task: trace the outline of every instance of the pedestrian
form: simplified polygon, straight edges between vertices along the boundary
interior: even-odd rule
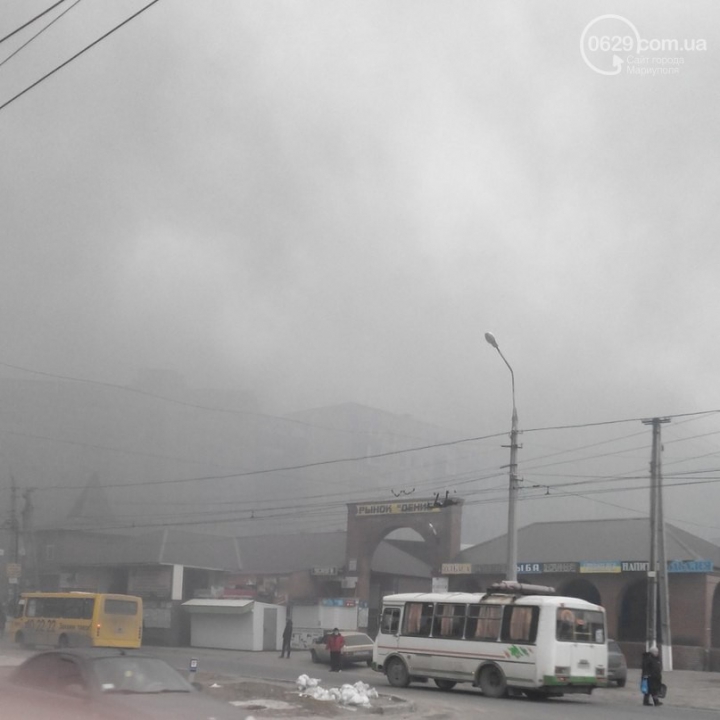
[[[282,648],[280,658],[284,658],[287,651],[287,658],[290,659],[291,642],[292,638],[293,626],[292,620],[288,617],[282,636]]]
[[[330,654],[330,672],[341,672],[341,653],[345,643],[344,637],[340,633],[339,629],[336,626],[326,640],[326,647]]]
[[[0,603],[0,638],[1,640],[4,636],[7,619],[6,613],[3,605]]]
[[[653,647],[648,651],[644,652],[642,658],[642,667],[641,671],[642,677],[643,705],[648,706],[652,705],[657,706],[663,705],[659,698],[662,685],[662,666],[657,647]]]

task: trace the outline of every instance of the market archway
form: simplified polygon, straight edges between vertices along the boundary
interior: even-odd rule
[[[454,497],[442,499],[437,497],[430,499],[408,499],[392,502],[358,503],[348,504],[346,560],[346,575],[356,577],[355,597],[367,607],[370,591],[371,562],[378,544],[390,533],[403,528],[414,530],[426,543],[430,560],[434,570],[439,574],[441,565],[455,557],[460,550],[462,509],[463,501]]]

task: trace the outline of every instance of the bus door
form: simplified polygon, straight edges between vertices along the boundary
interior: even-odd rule
[[[93,618],[94,634],[93,643],[98,646],[113,647],[139,647],[142,633],[142,606],[139,598],[122,598],[110,596],[105,596],[97,599],[95,617]]]

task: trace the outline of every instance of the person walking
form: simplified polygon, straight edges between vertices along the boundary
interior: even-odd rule
[[[285,627],[283,631],[282,640],[282,648],[280,658],[285,657],[285,653],[287,652],[286,658],[290,659],[291,642],[292,638],[293,626],[292,620],[288,617]]]
[[[344,637],[340,633],[339,629],[336,626],[326,640],[326,647],[330,654],[330,672],[341,672],[341,653],[345,643]]]
[[[648,706],[660,706],[662,703],[659,698],[662,685],[662,666],[657,647],[652,647],[650,650],[643,653],[641,670],[643,687],[643,705]]]

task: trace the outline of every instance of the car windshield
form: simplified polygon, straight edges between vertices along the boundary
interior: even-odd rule
[[[93,670],[100,691],[104,693],[129,693],[192,692],[193,688],[181,675],[165,662],[159,659],[127,656],[100,658],[94,661]]]
[[[366,635],[351,635],[345,638],[345,643],[347,646],[366,645],[372,645],[373,643],[372,639]]]

